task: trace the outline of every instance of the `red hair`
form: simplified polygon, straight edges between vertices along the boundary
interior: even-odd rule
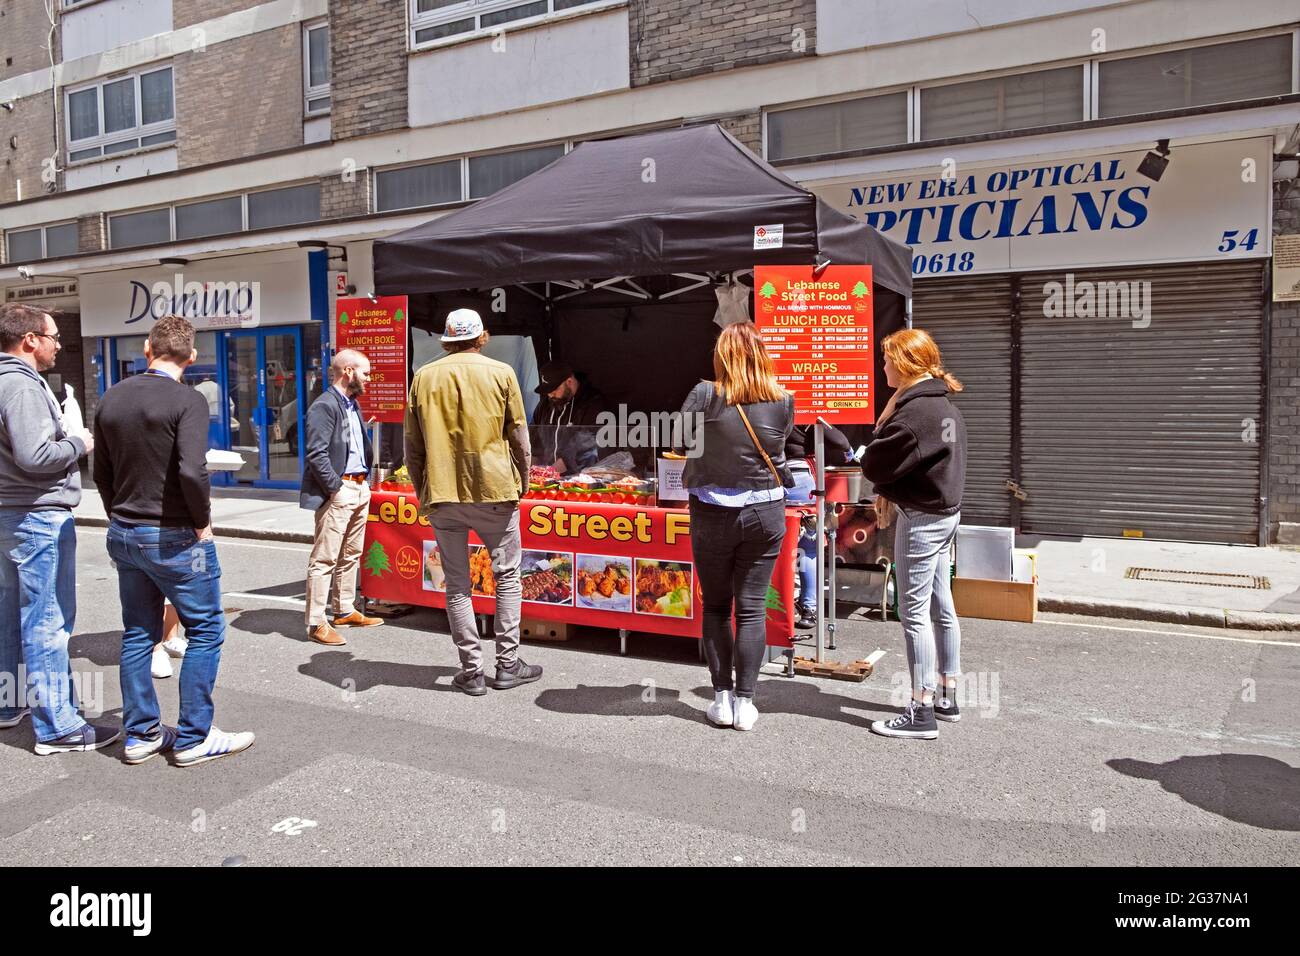
[[[959,392],[963,390],[961,382],[943,367],[940,350],[931,335],[922,329],[904,328],[889,335],[881,343],[882,350],[899,372],[908,380],[927,374],[943,381],[950,391]]]

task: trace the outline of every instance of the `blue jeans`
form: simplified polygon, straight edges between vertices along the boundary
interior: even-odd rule
[[[960,519],[960,513],[945,516],[906,511],[899,507],[896,518],[895,563],[900,618],[903,627],[914,692],[935,691],[937,686],[936,669],[945,676],[957,676],[960,672],[960,627],[952,597],[950,581],[950,550]]]
[[[798,544],[798,573],[800,588],[799,607],[811,615],[816,613],[818,605],[816,598],[816,533],[802,532]]]
[[[26,705],[31,707],[34,733],[39,742],[49,742],[80,729],[85,723],[77,709],[67,646],[76,620],[75,583],[76,540],[73,513],[65,509],[26,512],[0,508],[0,719],[13,719]]]
[[[120,664],[124,730],[136,738],[154,738],[160,731],[160,713],[151,673],[151,658],[155,646],[162,638],[164,596],[175,608],[189,640],[179,677],[180,715],[176,752],[199,745],[207,738],[213,719],[212,692],[216,679],[225,632],[225,617],[221,602],[220,571],[214,540],[200,541],[193,529],[125,525],[115,520],[110,523],[107,539],[108,552],[117,567],[124,628]]]

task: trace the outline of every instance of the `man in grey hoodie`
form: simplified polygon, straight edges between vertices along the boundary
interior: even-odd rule
[[[38,755],[97,750],[118,740],[120,730],[86,722],[78,712],[68,653],[68,642],[74,626],[76,537],[72,509],[80,502],[81,486],[77,460],[94,448],[92,434],[83,427],[70,434],[64,430],[60,406],[40,373],[53,367],[60,347],[58,327],[47,311],[26,305],[0,305],[0,728],[16,727],[30,711]]]

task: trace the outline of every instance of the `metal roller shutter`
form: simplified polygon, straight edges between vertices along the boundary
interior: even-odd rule
[[[931,279],[918,281],[913,291],[913,326],[932,333],[941,350],[945,366],[963,383],[965,390],[954,397],[968,427],[968,466],[962,513],[963,523],[1007,526],[1011,523],[1010,498],[1004,484],[1011,476],[1011,415],[1012,347],[1011,336],[1012,284],[1008,274],[957,279]]]
[[[1131,318],[1050,317],[1043,315],[1047,281],[1066,282],[1064,273],[1027,275],[1022,278],[1021,385],[1021,485],[1029,496],[1022,506],[1022,531],[1053,534],[1117,536],[1139,532],[1145,537],[1212,542],[1251,543],[1258,542],[1262,375],[1262,272],[1258,261],[1075,272],[1073,282],[1150,282],[1151,321],[1148,328],[1133,328]]]

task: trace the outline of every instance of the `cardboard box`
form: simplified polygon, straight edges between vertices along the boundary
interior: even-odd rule
[[[959,577],[952,580],[952,590],[956,611],[959,617],[965,617],[1033,623],[1037,612],[1037,581],[1026,583]]]
[[[525,640],[548,641],[568,641],[572,625],[565,622],[523,619],[520,625],[521,639]]]

